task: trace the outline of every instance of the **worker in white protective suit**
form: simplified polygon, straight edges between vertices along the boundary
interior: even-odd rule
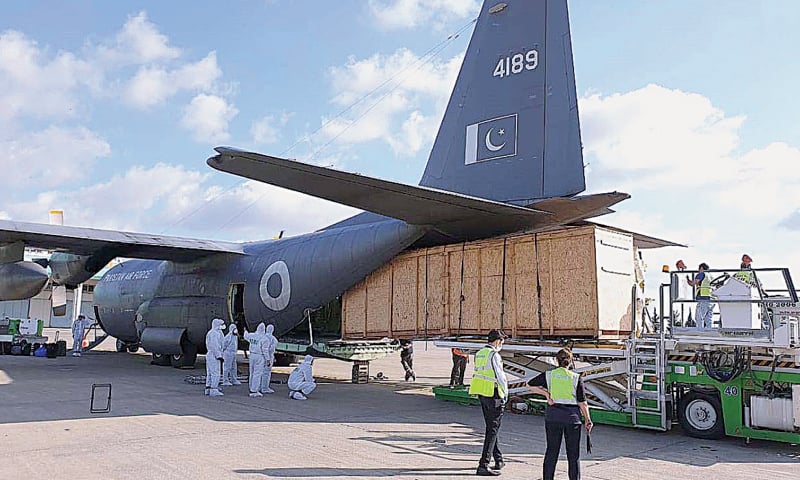
[[[262,379],[267,359],[267,352],[266,348],[268,342],[265,325],[262,321],[257,327],[255,333],[245,332],[244,337],[249,343],[249,395],[251,398],[262,397],[261,391]]]
[[[238,378],[238,368],[236,355],[238,351],[238,330],[236,324],[231,324],[228,331],[224,338],[223,351],[223,386],[242,385]]]
[[[84,315],[80,314],[74,321],[72,325],[73,346],[72,353],[72,357],[80,357],[82,349],[82,344],[86,327],[88,323]]]
[[[272,369],[275,359],[275,353],[277,345],[277,338],[273,335],[274,329],[274,325],[271,324],[266,326],[265,341],[263,348],[266,359],[261,379],[261,393],[270,394],[274,393],[274,390],[270,388]]]
[[[306,400],[308,395],[316,388],[312,372],[313,355],[306,355],[303,362],[294,369],[291,373],[288,380],[289,397],[296,400]]]
[[[222,396],[223,394],[219,389],[222,373],[222,365],[224,358],[224,334],[225,324],[222,319],[217,318],[212,321],[212,327],[207,334],[205,339],[207,352],[206,357],[206,379],[205,394],[211,396]]]

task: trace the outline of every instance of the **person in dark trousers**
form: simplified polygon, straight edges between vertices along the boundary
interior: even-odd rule
[[[568,475],[570,480],[580,480],[580,444],[582,427],[590,432],[593,426],[584,394],[583,382],[579,374],[572,371],[573,355],[569,349],[565,348],[559,351],[556,356],[558,367],[539,375],[528,382],[530,391],[545,397],[548,403],[545,419],[546,441],[547,446],[543,466],[543,480],[553,480],[563,436],[565,442],[568,461]]]
[[[451,373],[450,384],[451,388],[462,386],[464,385],[464,375],[469,356],[467,353],[457,348],[451,348],[453,365]]]
[[[413,368],[413,341],[406,339],[401,339],[400,342],[401,350],[400,354],[401,364],[405,371],[405,380],[407,381],[410,379],[417,380]]]
[[[470,385],[469,394],[477,395],[480,401],[485,424],[485,435],[482,453],[476,473],[479,476],[498,476],[505,464],[498,446],[498,434],[501,424],[504,408],[508,398],[508,384],[503,368],[503,362],[500,353],[506,336],[500,330],[491,330],[488,334],[487,340],[488,344],[476,353],[474,373]],[[492,456],[495,462],[493,468],[489,469],[489,461]]]

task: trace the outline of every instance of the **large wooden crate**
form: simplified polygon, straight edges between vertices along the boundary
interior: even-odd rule
[[[630,291],[635,282],[633,239],[630,235],[591,225],[543,233],[513,236],[416,250],[403,253],[350,289],[343,295],[342,318],[343,337],[350,339],[392,337],[398,338],[452,335],[482,335],[494,328],[501,328],[514,337],[564,337],[617,338],[630,334]]]

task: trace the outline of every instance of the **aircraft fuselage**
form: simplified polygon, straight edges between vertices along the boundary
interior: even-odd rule
[[[290,238],[246,244],[243,255],[223,254],[211,255],[189,263],[149,260],[130,260],[114,267],[105,274],[95,288],[94,298],[101,323],[107,332],[125,342],[138,342],[147,328],[186,329],[186,338],[200,350],[204,351],[204,338],[213,318],[220,318],[230,323],[237,312],[241,312],[246,327],[252,331],[261,322],[274,325],[276,336],[287,332],[303,321],[305,310],[317,308],[329,302],[406,248],[424,234],[424,230],[397,220],[387,221],[330,229]]]

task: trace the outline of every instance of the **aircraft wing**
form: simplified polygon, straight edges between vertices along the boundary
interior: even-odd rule
[[[200,256],[218,253],[243,254],[242,245],[234,243],[126,232],[67,226],[53,225],[0,220],[0,245],[21,243],[29,247],[51,250],[63,250],[76,255],[90,255],[100,252],[112,256],[180,261],[189,261]]]
[[[430,226],[458,238],[473,238],[516,231],[546,223],[552,214],[548,212],[426,187],[408,185],[285,159],[223,147],[215,148],[219,155],[209,158],[207,163],[213,168],[247,178],[296,191],[404,221],[413,225]]]

